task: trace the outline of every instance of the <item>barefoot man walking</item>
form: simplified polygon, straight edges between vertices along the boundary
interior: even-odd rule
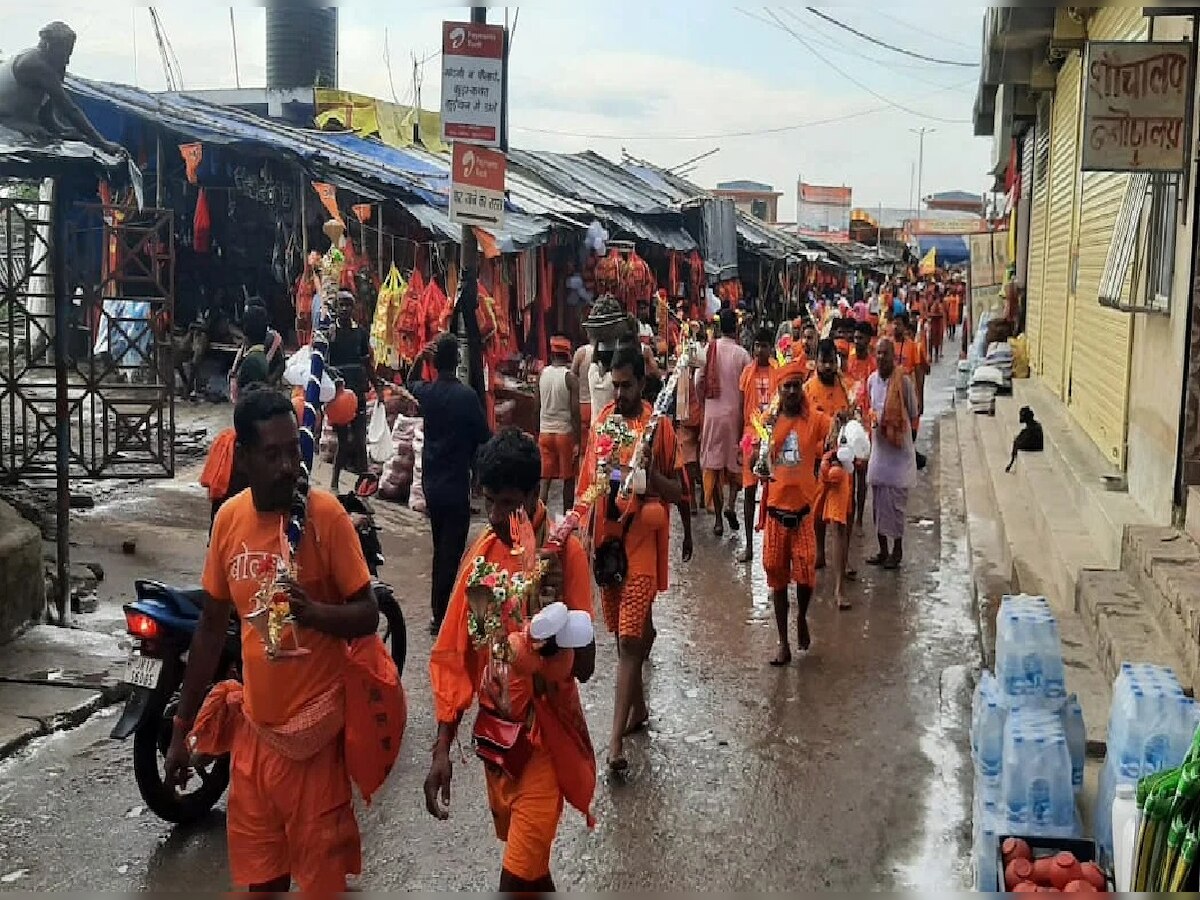
[[[651,605],[656,595],[667,588],[670,510],[682,497],[676,438],[669,416],[659,418],[650,450],[645,454],[642,472],[634,472],[633,493],[627,498],[620,497],[616,481],[596,505],[596,579],[600,587],[606,627],[618,637],[618,662],[613,723],[608,749],[609,770],[620,772],[629,767],[623,752],[624,736],[645,726],[649,716],[642,679],[642,666],[650,625]],[[615,401],[597,413],[579,481],[580,494],[586,493],[596,479],[598,454],[617,454],[617,468],[623,483],[651,416],[651,406],[642,400],[646,364],[639,350],[624,346],[615,353],[611,369]],[[625,578],[610,579],[604,573],[612,568],[603,563],[614,545],[627,562]],[[613,435],[626,436],[618,442]]]
[[[750,356],[737,340],[737,314],[728,309],[721,311],[719,319],[721,336],[709,344],[703,369],[698,375],[698,384],[705,402],[700,461],[704,475],[706,493],[711,500],[714,516],[713,534],[720,536],[724,533],[723,515],[732,530],[738,530],[739,524],[735,509],[737,488],[741,482],[742,468],[738,458],[743,429],[742,416],[742,400],[739,384],[743,370],[750,362]],[[726,485],[729,489],[728,505],[724,498]]]
[[[811,643],[807,620],[807,612],[816,580],[816,544],[812,513],[817,494],[817,468],[830,431],[831,418],[809,406],[802,387],[808,370],[805,362],[794,360],[778,370],[779,414],[772,429],[770,447],[771,477],[764,485],[765,516],[763,546],[763,566],[773,602],[779,641],[778,651],[770,665],[781,666],[789,664],[792,658],[788,633],[789,585],[796,584],[798,611],[797,635],[799,650],[808,650]]]

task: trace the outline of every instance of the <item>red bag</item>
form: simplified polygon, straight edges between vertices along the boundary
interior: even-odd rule
[[[345,686],[345,750],[347,767],[350,777],[368,803],[386,780],[397,759],[407,721],[406,696],[395,665],[382,640],[376,634],[350,641]]]
[[[488,766],[498,770],[513,780],[518,782],[533,753],[533,747],[523,724],[505,719],[481,705],[472,732],[476,755]]]

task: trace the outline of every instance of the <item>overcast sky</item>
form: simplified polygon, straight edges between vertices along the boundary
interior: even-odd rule
[[[765,7],[704,0],[547,0],[521,5],[511,58],[511,141],[516,146],[566,151],[592,149],[619,160],[623,151],[669,167],[716,148],[688,177],[707,187],[734,177],[767,182],[783,193],[780,218],[794,217],[796,180],[852,186],[855,206],[909,206],[919,138],[909,130],[926,126],[923,192],[985,189],[991,141],[974,137],[970,121],[979,68],[929,64],[871,44],[816,18],[798,4]],[[0,53],[8,54],[36,43],[37,28],[54,17],[69,22],[80,35],[71,70],[81,76],[162,90],[165,80],[147,8],[53,0],[36,5],[7,3]],[[467,18],[466,7],[402,0],[349,0],[340,9],[340,87],[391,99],[385,52],[386,30],[396,96],[402,103],[413,97],[412,55],[425,60],[439,48],[441,20]],[[953,61],[978,63],[984,8],[948,2],[902,3],[821,7],[827,15],[906,50]],[[192,0],[156,6],[181,66],[185,88],[233,87],[234,73],[229,6]],[[265,79],[265,14],[259,5],[234,6],[242,86],[261,86]],[[436,55],[423,65],[422,105],[430,109],[438,104],[439,69]],[[505,9],[493,6],[488,20],[502,22]]]

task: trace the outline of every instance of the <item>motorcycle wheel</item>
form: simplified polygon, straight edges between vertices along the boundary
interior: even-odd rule
[[[403,675],[407,652],[407,636],[406,623],[401,609],[390,589],[377,594],[379,609],[386,622],[386,628],[383,641],[390,646],[391,655],[400,675]]]
[[[134,734],[134,772],[139,791],[148,808],[163,820],[180,825],[190,825],[202,820],[213,808],[227,789],[230,775],[230,761],[228,755],[213,760],[205,767],[195,769],[186,786],[178,792],[165,783],[164,765],[171,738],[177,698],[172,696],[168,703],[156,696]]]

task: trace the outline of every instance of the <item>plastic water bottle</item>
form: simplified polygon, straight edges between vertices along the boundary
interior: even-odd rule
[[[1082,790],[1086,752],[1086,729],[1081,706],[1076,695],[1071,694],[1064,709],[1064,719],[1063,724],[1071,759],[1073,791],[1077,794]]]
[[[997,860],[998,837],[1002,830],[1003,820],[998,804],[990,799],[974,803],[973,852],[973,867],[975,875],[975,887],[976,891],[991,892],[996,891],[998,883]]]
[[[1076,833],[1074,796],[1070,755],[1060,715],[1047,710],[1018,708],[1010,712],[1005,730],[1001,782],[1005,827],[1009,833],[1069,837]]]
[[[1113,835],[1113,848],[1112,857],[1116,890],[1121,893],[1129,892],[1131,886],[1135,849],[1135,838],[1138,825],[1138,816],[1135,786],[1128,784],[1122,784],[1116,788],[1115,797],[1110,807],[1111,834]]]

